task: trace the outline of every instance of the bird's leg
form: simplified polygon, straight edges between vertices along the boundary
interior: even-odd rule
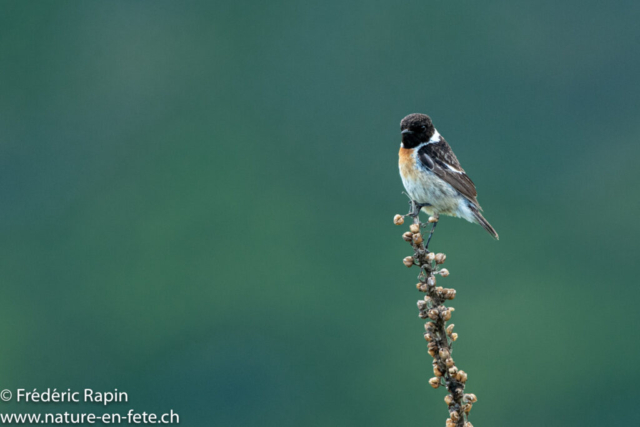
[[[431,206],[429,203],[419,203],[414,200],[409,201],[410,205],[411,206],[410,211],[407,215],[412,217],[415,218],[419,216],[419,213],[422,207]]]
[[[429,244],[435,229],[438,222],[438,217],[439,216],[435,215],[431,218],[430,219],[430,223],[432,218],[434,219],[432,228],[430,232],[429,236],[425,245],[425,249],[429,250],[428,249],[428,246]]]

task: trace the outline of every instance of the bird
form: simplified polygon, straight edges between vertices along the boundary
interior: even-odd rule
[[[424,114],[414,113],[403,118],[400,124],[401,136],[401,144],[399,152],[399,171],[405,189],[412,202],[412,211],[409,215],[416,217],[421,210],[432,216],[433,227],[427,245],[434,230],[440,214],[467,219],[467,221],[481,225],[491,236],[498,240],[499,235],[481,213],[482,209],[477,200],[477,193],[474,183],[467,175],[449,145],[436,129],[430,117]]]

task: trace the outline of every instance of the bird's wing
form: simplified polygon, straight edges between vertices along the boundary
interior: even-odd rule
[[[476,199],[477,193],[475,186],[471,179],[465,173],[454,154],[443,138],[440,142],[426,145],[421,148],[418,153],[418,158],[424,167],[434,172],[440,178],[449,184],[480,209],[481,209]]]

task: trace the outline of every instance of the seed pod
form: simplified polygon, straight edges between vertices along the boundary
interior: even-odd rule
[[[468,414],[471,410],[473,405],[469,403],[464,405],[463,404],[462,409],[463,411]]]
[[[440,378],[436,377],[434,377],[429,380],[430,385],[434,388],[438,388],[440,386],[441,382],[440,383]]]
[[[446,321],[450,320],[451,316],[451,312],[448,310],[444,310],[442,314],[442,318]]]
[[[444,268],[439,271],[439,272],[442,277],[446,277],[449,276],[450,273],[449,272],[446,268]]]
[[[441,349],[440,348],[439,353],[440,358],[444,360],[448,358],[449,356],[450,355],[448,350],[446,349]]]
[[[414,234],[413,235],[413,242],[418,245],[422,243],[423,241],[422,235],[418,233]]]
[[[402,237],[404,241],[411,242],[413,238],[413,233],[412,233],[408,231],[404,233],[403,233]]]
[[[447,395],[446,395],[444,399],[446,404],[449,405],[451,405],[453,402],[453,397],[449,394]]]
[[[477,398],[475,394],[469,393],[471,394],[465,394],[464,397],[465,400],[471,403],[475,403],[477,400]]]
[[[461,370],[461,371],[458,372],[458,377],[460,382],[465,383],[466,383],[468,377],[466,372],[465,372]]]
[[[452,358],[448,357],[450,358],[445,359],[445,363],[448,368],[449,366],[449,368],[454,366],[454,362]]]
[[[433,320],[437,320],[438,318],[439,313],[438,310],[434,309],[430,309],[428,313],[428,317]]]
[[[455,325],[454,324],[450,324],[446,329],[447,334],[449,334],[450,335],[453,331]]]
[[[435,258],[435,254],[433,252],[429,252],[426,257],[429,262],[435,261],[434,260]]]
[[[404,222],[404,217],[401,215],[398,214],[394,216],[394,224],[397,225],[402,225]]]
[[[419,233],[420,229],[420,226],[417,224],[411,224],[410,227],[410,232],[414,234]]]
[[[433,338],[431,334],[427,333],[425,333],[424,336],[426,341],[428,342],[432,342],[433,340]]]
[[[456,376],[458,372],[458,370],[456,366],[449,368],[449,375],[453,377],[457,377]]]
[[[456,333],[452,333],[451,336],[452,340],[455,341],[458,339],[458,334]]]
[[[414,260],[412,256],[408,256],[403,259],[403,264],[409,268],[413,266],[414,264]]]
[[[457,422],[460,418],[460,414],[459,416],[458,412],[452,411],[450,414],[452,421]]]
[[[435,255],[435,260],[437,264],[442,264],[445,262],[446,256],[446,255],[442,253],[439,253]]]
[[[436,282],[435,276],[431,275],[430,275],[427,280],[427,285],[430,286],[435,286]]]
[[[438,217],[434,216],[430,216],[428,220],[429,223],[434,223],[438,222]]]
[[[417,305],[420,310],[424,309],[424,308],[426,305],[427,304],[426,301],[422,300],[418,300],[417,303]]]
[[[442,377],[443,375],[443,373],[442,373],[437,365],[436,364],[433,368],[434,375],[437,377]]]

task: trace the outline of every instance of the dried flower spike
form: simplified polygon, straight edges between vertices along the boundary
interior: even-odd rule
[[[403,263],[408,267],[415,265],[419,267],[419,281],[416,285],[417,289],[425,294],[424,298],[417,301],[420,319],[430,319],[424,325],[425,331],[423,335],[427,343],[428,353],[432,358],[433,378],[429,379],[429,383],[433,388],[444,387],[448,393],[444,399],[448,407],[450,416],[446,421],[447,427],[472,427],[470,423],[466,422],[467,415],[476,399],[475,395],[464,393],[467,376],[465,372],[457,368],[451,355],[453,342],[457,340],[458,334],[454,332],[454,324],[447,325],[447,321],[451,319],[454,308],[445,306],[446,301],[455,298],[456,293],[455,289],[436,286],[436,275],[440,275],[444,278],[450,274],[448,269],[439,267],[446,261],[446,255],[442,253],[429,252],[424,246],[425,238],[421,233],[421,229],[425,224],[420,223],[417,218],[412,218],[409,230],[402,235],[402,239],[412,244],[413,256],[408,256],[403,259]],[[394,224],[403,224],[406,218],[402,215],[395,215]],[[436,223],[439,219],[435,216],[428,219],[430,223]]]

